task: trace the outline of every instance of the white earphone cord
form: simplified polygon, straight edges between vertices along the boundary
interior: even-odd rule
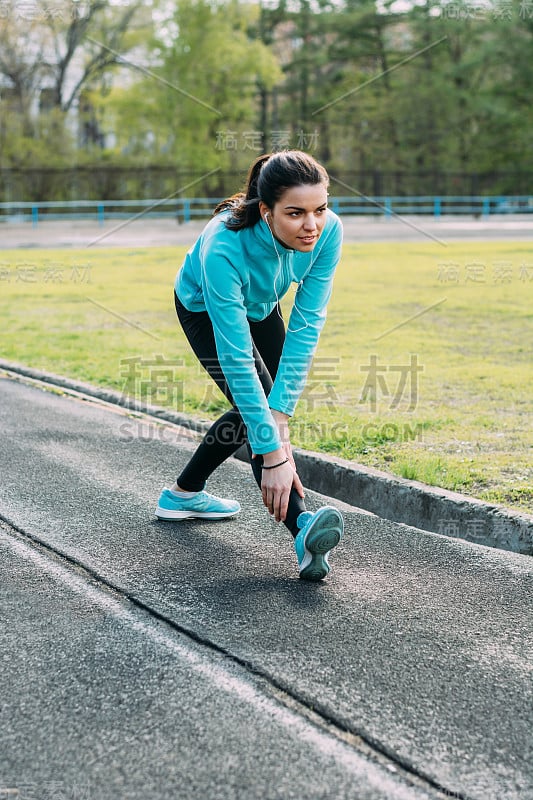
[[[267,220],[270,212],[266,212],[263,218],[266,223],[270,233],[278,262],[278,270],[274,279],[274,291],[276,298],[276,309],[279,317],[283,319],[279,309],[280,300],[278,295],[276,286],[277,280],[282,271],[282,263],[280,254],[277,248],[276,242],[271,228]],[[309,324],[301,312],[295,305],[293,306],[303,319],[304,324],[301,328],[295,329],[287,328],[287,332],[295,333],[303,330],[309,326]],[[301,282],[299,282],[297,290],[301,286]],[[310,269],[312,265],[313,259],[311,259]]]

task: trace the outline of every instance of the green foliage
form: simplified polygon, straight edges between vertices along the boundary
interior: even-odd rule
[[[281,73],[272,54],[263,44],[251,39],[248,32],[257,14],[257,9],[234,0],[228,3],[185,0],[176,7],[169,23],[181,34],[173,40],[155,39],[152,45],[158,55],[158,66],[152,73],[128,89],[116,89],[99,104],[111,128],[118,132],[116,151],[136,156],[142,161],[163,158],[180,167],[206,172],[217,167],[231,166],[231,151],[220,146],[221,135],[253,128],[255,120],[255,98],[258,82],[271,87]]]
[[[66,155],[72,155],[73,150],[71,142],[64,129],[62,112],[58,114],[52,112],[40,118],[31,135],[24,127],[24,122],[21,116],[13,114],[2,117],[0,121],[0,165],[4,167],[31,167],[38,164],[47,164],[51,166],[62,166]]]
[[[531,145],[533,62],[533,24],[527,4],[517,0],[499,5],[426,1],[400,10],[391,0],[377,7],[373,0],[321,0],[252,4],[239,0],[210,0],[117,4],[103,1],[87,5],[87,17],[50,19],[28,32],[14,21],[13,13],[0,18],[0,76],[16,75],[10,114],[0,114],[0,164],[4,167],[84,163],[143,167],[169,165],[197,176],[216,169],[244,171],[259,152],[285,146],[306,148],[323,161],[335,177],[367,194],[441,194],[526,193],[527,172],[533,170]],[[24,41],[40,32],[59,55],[58,63],[50,67],[55,108],[70,109],[75,98],[81,99],[77,123],[47,112],[39,120],[28,111],[45,67]],[[66,43],[74,43],[81,84],[68,93],[61,66],[71,69],[73,62]],[[204,193],[223,194],[218,176],[201,186]],[[123,187],[126,196],[139,196],[140,182],[134,178]],[[481,176],[478,182],[462,178],[467,175]]]

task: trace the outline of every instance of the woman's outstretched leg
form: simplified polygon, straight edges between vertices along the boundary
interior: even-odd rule
[[[247,442],[245,426],[239,413],[236,409],[231,409],[216,420],[206,434],[190,460],[177,479],[177,485],[183,490],[190,492],[197,492],[204,489],[207,479],[215,470],[221,464]]]

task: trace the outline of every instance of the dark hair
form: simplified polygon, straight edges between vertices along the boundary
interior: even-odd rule
[[[244,190],[219,203],[215,209],[214,215],[226,210],[231,210],[231,215],[225,223],[226,227],[232,230],[240,230],[254,225],[260,220],[259,201],[263,201],[269,208],[273,207],[287,189],[295,186],[324,184],[327,188],[329,184],[329,177],[324,167],[308,154],[295,150],[286,150],[260,156],[251,165]]]

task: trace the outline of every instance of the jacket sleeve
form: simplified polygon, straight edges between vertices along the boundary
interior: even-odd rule
[[[201,256],[201,277],[204,300],[213,327],[218,358],[236,406],[244,421],[252,450],[256,454],[266,453],[281,447],[278,429],[270,411],[267,399],[256,370],[253,352],[253,346],[243,298],[243,278],[237,266],[239,258],[234,258],[228,245],[212,239],[205,244]]]
[[[292,416],[299,398],[305,386],[311,364],[326,317],[326,309],[331,295],[334,275],[341,254],[342,240],[342,224],[339,218],[331,214],[332,224],[325,236],[322,246],[311,263],[311,267],[298,286],[287,329],[287,333],[276,378],[268,399],[270,407]]]

